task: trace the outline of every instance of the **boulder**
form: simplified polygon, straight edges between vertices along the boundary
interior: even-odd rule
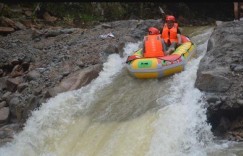
[[[11,73],[10,72],[10,76],[14,78],[15,77],[17,77],[23,75],[24,72],[22,66],[18,64],[19,65],[15,65]]]
[[[5,92],[7,93],[3,94],[2,99],[3,100],[7,100],[12,93],[10,92]]]
[[[49,22],[54,22],[58,19],[56,17],[52,16],[47,12],[46,11],[43,15],[44,20],[48,21]]]
[[[202,91],[211,92],[226,92],[230,87],[232,83],[228,78],[220,75],[216,73],[214,72],[216,71],[201,71],[203,72],[199,73],[196,81],[196,85],[195,86]]]
[[[10,19],[5,17],[1,17],[1,21],[2,25],[7,26],[5,27],[10,27],[15,28],[15,22],[14,21]]]
[[[27,102],[23,105],[17,105],[15,109],[16,113],[17,120],[20,122],[22,122],[26,121],[26,119],[30,116],[32,111],[36,109],[40,106],[40,101],[39,97],[38,97],[34,95],[30,95],[30,96],[27,100]]]
[[[111,44],[110,43],[104,51],[106,53],[109,55],[109,54],[118,53],[119,51],[116,45]]]
[[[103,28],[112,28],[111,24],[107,24],[105,23],[101,25]]]
[[[34,95],[37,96],[41,94],[42,93],[42,89],[39,87],[35,89],[34,90]]]
[[[17,29],[24,30],[27,28],[21,23],[20,22],[16,22],[15,25],[17,28]]]
[[[32,16],[32,11],[28,10],[27,9],[24,13],[25,15],[29,17]]]
[[[4,34],[11,33],[15,31],[14,28],[8,27],[0,27],[0,33]]]
[[[20,94],[24,89],[28,87],[28,83],[22,83],[18,85],[17,89]]]
[[[1,77],[0,80],[0,90],[3,90],[7,88],[6,81],[7,81],[7,77]]]
[[[9,108],[8,107],[4,107],[0,109],[0,122],[1,124],[4,123],[8,122],[10,112],[9,114]]]
[[[2,101],[1,103],[0,101],[0,109],[6,106],[7,105],[6,101]]]
[[[243,65],[236,65],[233,69],[233,71],[239,72],[243,72]]]
[[[53,97],[54,96],[58,95],[57,94],[62,92],[74,90],[86,85],[92,80],[97,77],[102,68],[102,65],[98,64],[97,64],[77,71],[69,75],[65,78],[63,79],[59,85],[54,87],[54,88],[49,89],[47,94]]]
[[[18,133],[21,129],[21,125],[15,123],[11,124],[5,125],[0,128],[0,146],[1,146],[7,143],[12,141],[14,137],[14,135]]]
[[[10,111],[12,116],[16,117],[17,116],[16,113],[16,106],[17,108],[20,104],[20,100],[19,97],[12,97],[14,98],[10,99],[9,104]]]
[[[33,80],[37,80],[41,75],[38,71],[34,70],[30,71],[26,76],[26,79],[29,81]]]
[[[18,77],[14,78],[8,78],[6,82],[7,88],[8,91],[15,92],[17,90],[17,86],[21,83],[23,82],[23,78],[21,77]]]

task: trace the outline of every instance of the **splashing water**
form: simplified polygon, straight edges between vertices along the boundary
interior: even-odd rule
[[[132,54],[142,42],[125,44],[123,59],[115,53],[109,56],[107,62],[103,64],[103,69],[97,78],[88,85],[78,90],[62,93],[42,104],[39,110],[32,112],[32,116],[29,118],[23,131],[16,135],[13,142],[8,144],[0,149],[0,155],[7,156],[17,155],[22,156],[64,156],[68,155],[75,156],[83,156],[98,155],[104,156],[123,155],[174,156],[205,156],[209,153],[213,155],[218,150],[224,149],[228,147],[228,143],[220,144],[213,143],[213,136],[210,130],[211,126],[206,123],[206,112],[203,101],[201,100],[202,94],[199,90],[194,87],[198,65],[205,52],[208,38],[213,29],[211,28],[199,29],[200,33],[191,38],[198,45],[197,49],[200,56],[187,64],[185,71],[178,73],[173,76],[161,79],[142,80],[131,78],[125,70],[125,61],[127,56]]]

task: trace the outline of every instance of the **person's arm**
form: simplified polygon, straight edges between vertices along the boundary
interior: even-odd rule
[[[160,34],[162,38],[163,27],[160,29]]]
[[[181,35],[179,34],[177,34],[178,41],[178,45],[181,45],[182,44]]]
[[[177,32],[178,44],[179,45],[181,45],[182,44],[181,35],[180,29],[178,28]]]
[[[169,55],[175,51],[176,46],[176,42],[172,42],[167,51],[166,50],[166,55]]]

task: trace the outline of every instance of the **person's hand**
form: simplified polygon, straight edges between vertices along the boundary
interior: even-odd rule
[[[172,52],[176,49],[172,48],[169,48],[166,52],[167,55],[170,55],[171,53]]]

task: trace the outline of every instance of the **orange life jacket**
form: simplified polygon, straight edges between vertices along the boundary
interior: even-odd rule
[[[177,42],[176,43],[178,42],[177,36],[178,24],[176,23],[175,22],[173,26],[170,30],[167,25],[166,23],[163,28],[162,36],[161,36],[167,44],[169,44],[173,42]]]
[[[149,36],[145,36],[144,41],[145,42],[144,45],[144,53],[143,51],[144,57],[163,57],[164,55],[162,41],[160,35],[147,35]]]

